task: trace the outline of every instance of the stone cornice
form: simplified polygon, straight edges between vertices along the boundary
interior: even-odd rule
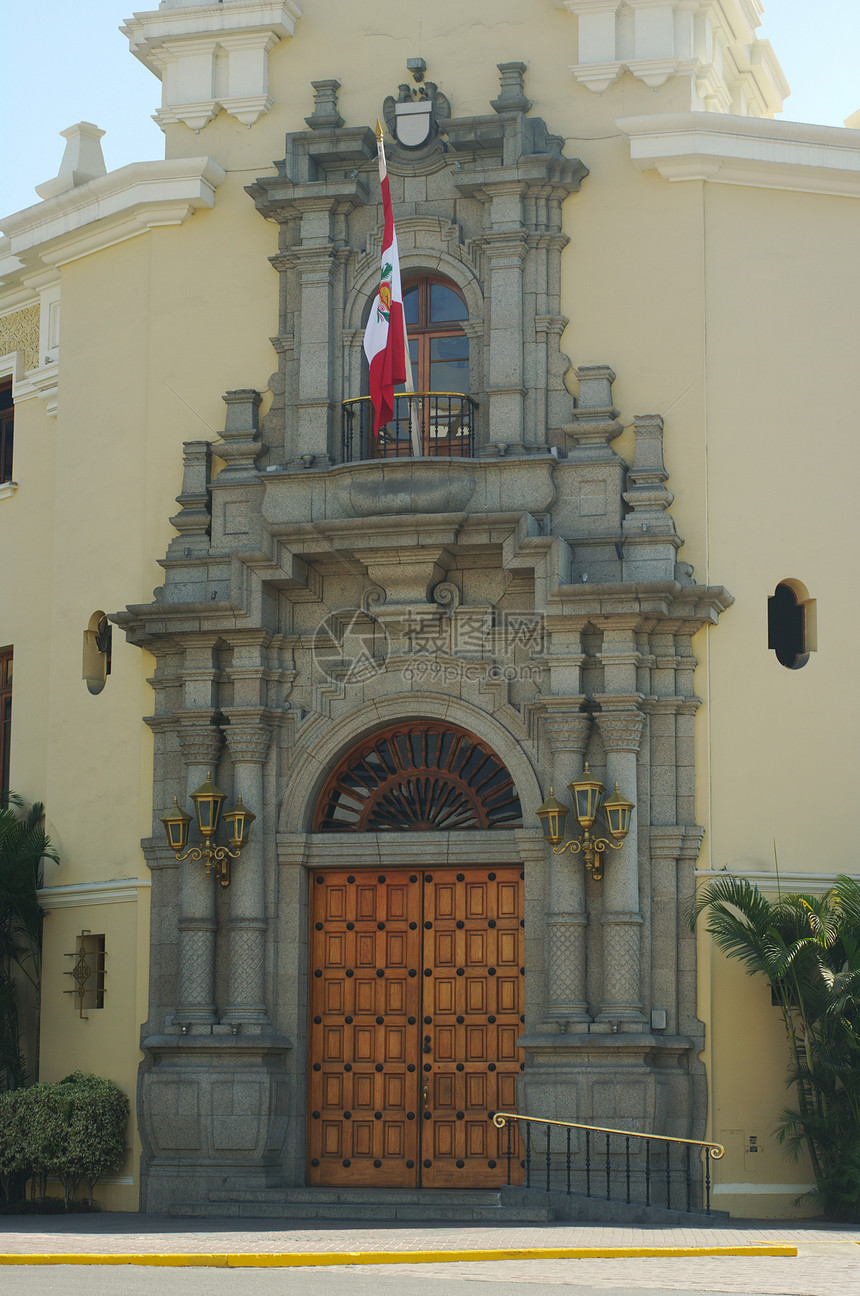
[[[730,869],[696,869],[696,879],[715,880],[725,877],[741,877],[754,884],[764,893],[822,894],[834,886],[840,874],[830,872],[826,873],[817,873],[780,870],[779,874],[772,870],[751,869],[737,866]],[[860,881],[860,874],[850,873],[846,875],[856,881]]]
[[[152,882],[148,879],[129,878],[100,882],[91,882],[39,888],[38,894],[39,904],[44,910],[118,903],[136,902],[140,888],[150,888]]]
[[[705,112],[691,112],[616,118],[616,124],[629,143],[632,162],[640,171],[655,169],[669,181],[698,180],[754,187],[843,196],[860,197],[860,130],[778,121]]]
[[[233,0],[222,8],[210,3],[192,7],[170,8],[136,13],[118,29],[128,38],[131,52],[152,71],[150,57],[164,42],[198,40],[207,36],[219,37],[270,31],[280,37],[292,36],[303,10],[292,0]]]
[[[565,8],[578,19],[578,62],[569,69],[579,82],[600,95],[627,73],[656,90],[671,80],[687,80],[691,104],[713,112],[725,112],[734,106],[751,115],[770,115],[781,110],[790,89],[769,41],[756,37],[763,9],[760,0],[552,0],[557,8]]]
[[[0,283],[15,281],[22,270],[31,273],[34,267],[61,265],[146,232],[157,226],[181,224],[192,216],[197,209],[214,207],[215,190],[225,178],[224,170],[207,156],[133,163],[2,219],[0,228],[8,238],[0,264]]]

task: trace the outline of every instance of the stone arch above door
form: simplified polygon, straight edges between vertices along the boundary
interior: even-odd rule
[[[491,747],[469,731],[448,721],[404,720],[372,734],[355,744],[332,770],[319,797],[314,814],[314,830],[322,832],[441,831],[522,827],[522,812],[517,789],[507,767]]]
[[[422,690],[409,694],[411,714],[404,716],[404,698],[399,695],[374,698],[340,716],[321,718],[304,731],[292,761],[288,785],[284,788],[278,818],[278,834],[311,832],[315,810],[327,778],[352,748],[386,727],[418,721],[437,721],[468,732],[494,752],[510,773],[518,793],[525,822],[529,823],[529,813],[541,803],[543,795],[534,767],[530,742],[517,722],[519,718],[510,708],[502,708],[502,716],[492,715],[469,702]]]

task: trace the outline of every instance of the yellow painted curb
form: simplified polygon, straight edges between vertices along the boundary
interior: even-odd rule
[[[785,1244],[757,1244],[734,1246],[670,1247],[608,1247],[531,1248],[323,1253],[169,1254],[36,1254],[26,1255],[0,1254],[0,1265],[116,1265],[237,1268],[399,1264],[542,1259],[678,1258],[685,1257],[760,1256],[797,1257],[797,1246]]]

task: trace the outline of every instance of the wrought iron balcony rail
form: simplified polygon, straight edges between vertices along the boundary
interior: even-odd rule
[[[373,431],[374,413],[369,397],[350,398],[342,403],[341,462],[348,463],[366,460],[417,456],[451,458],[472,457],[474,453],[475,418],[476,402],[466,394],[445,392],[398,393],[394,399],[394,413],[392,419],[375,436]]]
[[[588,1197],[599,1197],[634,1204],[691,1212],[703,1210],[710,1216],[711,1175],[709,1162],[722,1158],[725,1148],[717,1143],[629,1131],[499,1112],[491,1117],[496,1128],[507,1128],[507,1184],[512,1185],[512,1166],[515,1156],[512,1134],[514,1120],[524,1126],[524,1156],[519,1165],[524,1171],[523,1184],[527,1189],[544,1181],[545,1191],[582,1192]],[[693,1170],[693,1149],[701,1162],[699,1175]],[[622,1183],[621,1195],[613,1191],[613,1176]],[[585,1132],[572,1147],[573,1130]]]

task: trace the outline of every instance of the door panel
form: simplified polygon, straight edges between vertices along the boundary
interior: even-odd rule
[[[401,1186],[416,1178],[419,1149],[416,1060],[411,1057],[420,1004],[420,875],[399,873],[389,878],[374,871],[312,875],[311,986],[309,1117],[310,1184]]]
[[[522,1029],[523,991],[522,873],[515,867],[464,871],[444,868],[423,873],[329,872],[312,875],[309,1061],[309,1184],[453,1187],[497,1186],[506,1179],[505,1132],[496,1131],[489,1118],[494,1109],[514,1111],[522,1054],[515,1046]]]
[[[431,1079],[430,1100],[422,1114],[422,1185],[428,1188],[496,1186],[506,1180],[503,1134],[492,1125],[488,1115],[495,1110],[516,1110],[501,1099],[515,1099],[522,1054],[512,1044],[522,1032],[523,992],[522,956],[522,879],[519,869],[500,867],[494,870],[431,870],[424,874],[424,997],[422,1066]]]

